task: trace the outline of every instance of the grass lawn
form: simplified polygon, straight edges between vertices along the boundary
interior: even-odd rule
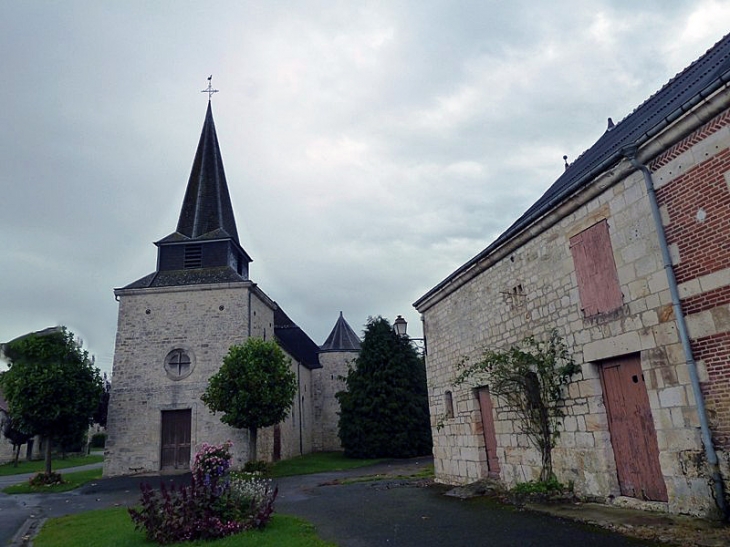
[[[153,544],[146,542],[143,532],[135,530],[126,508],[111,508],[51,519],[47,521],[33,542],[35,547],[76,547],[80,545],[87,547],[148,547]],[[313,526],[305,521],[292,516],[275,514],[267,527],[262,531],[251,531],[214,541],[204,541],[179,543],[173,545],[218,547],[336,547],[332,543],[324,542],[318,538]]]
[[[357,468],[366,466],[384,461],[384,459],[354,459],[344,457],[343,452],[323,452],[309,454],[277,462],[273,464],[270,476],[275,478],[296,475],[310,474],[331,471],[338,471]]]
[[[65,482],[59,485],[33,487],[26,481],[22,483],[6,487],[2,491],[7,494],[49,493],[65,492],[79,487],[89,482],[102,478],[102,468],[95,469],[61,474]]]
[[[44,460],[34,460],[29,462],[24,460],[19,462],[17,467],[13,467],[13,463],[8,463],[0,465],[0,476],[6,476],[18,474],[43,472],[45,469],[45,464]],[[57,471],[61,469],[101,462],[104,460],[103,455],[97,454],[93,454],[86,456],[70,456],[64,459],[55,457],[52,461],[52,470]]]

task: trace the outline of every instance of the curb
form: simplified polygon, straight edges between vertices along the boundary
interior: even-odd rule
[[[40,530],[47,519],[46,517],[37,517],[31,516],[24,522],[13,537],[8,545],[11,547],[32,547],[34,538]]]

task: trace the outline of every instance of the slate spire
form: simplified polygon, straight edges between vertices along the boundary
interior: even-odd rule
[[[187,187],[176,231],[192,239],[216,232],[218,236],[228,236],[240,245],[217,137],[212,112],[211,102],[209,101],[205,119]]]
[[[344,318],[343,314],[341,311],[339,317],[326,341],[320,348],[320,352],[334,352],[338,351],[355,352],[359,352],[361,345],[360,339]]]

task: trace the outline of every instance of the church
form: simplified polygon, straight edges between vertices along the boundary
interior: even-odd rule
[[[158,252],[155,272],[114,291],[119,307],[103,476],[188,471],[193,453],[204,442],[211,444],[232,441],[234,468],[250,460],[276,461],[315,451],[339,450],[340,446],[337,434],[338,405],[335,394],[345,388],[342,378],[358,354],[361,342],[341,312],[327,340],[320,347],[248,276],[252,260],[239,241],[233,209],[224,172],[209,96],[206,115],[175,231],[155,243]],[[243,343],[250,337],[276,340],[288,358],[297,380],[297,393],[287,420],[258,432],[258,454],[248,454],[248,432],[229,427],[207,409],[200,398],[231,346]]]

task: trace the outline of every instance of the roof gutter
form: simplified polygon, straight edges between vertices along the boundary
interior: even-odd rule
[[[696,404],[700,425],[702,439],[714,490],[715,502],[726,522],[730,517],[725,499],[724,482],[719,468],[718,457],[714,447],[703,395],[701,389],[697,367],[693,354],[685,317],[682,309],[680,296],[657,200],[651,170],[637,159],[638,146],[631,146],[621,151],[633,167],[640,171],[643,175],[661,251],[663,263],[668,282],[674,314]]]

